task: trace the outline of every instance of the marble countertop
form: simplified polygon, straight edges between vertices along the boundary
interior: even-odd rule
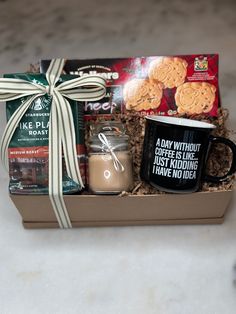
[[[67,314],[82,313],[97,314],[101,313],[164,314],[234,314],[236,306],[236,198],[235,193],[223,225],[84,228],[66,231],[54,230],[23,230],[20,217],[7,195],[7,175],[0,168],[0,313],[7,314]],[[236,121],[235,99],[236,73],[236,2],[228,0],[224,1],[157,1],[153,0],[139,1],[132,0],[124,1],[81,1],[75,0],[61,1],[0,0],[0,73],[23,71],[27,68],[29,62],[34,62],[41,58],[60,56],[73,57],[93,57],[218,52],[220,53],[220,83],[222,103],[230,111],[229,126],[235,129]],[[5,126],[5,113],[4,106],[0,107],[0,134]]]

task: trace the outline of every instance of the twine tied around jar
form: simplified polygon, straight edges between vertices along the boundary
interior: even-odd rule
[[[110,144],[105,134],[104,133],[100,133],[99,132],[98,137],[101,142],[105,147],[106,149],[111,155],[113,162],[114,167],[117,172],[124,172],[124,167],[117,157],[112,146]]]

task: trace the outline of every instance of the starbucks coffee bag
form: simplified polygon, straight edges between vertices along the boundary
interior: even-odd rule
[[[48,194],[48,132],[51,103],[51,96],[45,95],[37,98],[31,105],[21,120],[10,143],[8,152],[9,158],[10,192],[14,194]],[[71,106],[75,128],[78,159],[81,175],[85,182],[85,157],[84,134],[84,130],[83,107],[75,101],[68,100]],[[26,73],[22,74],[14,74],[4,75],[5,78],[16,78],[29,81],[46,86],[47,82],[45,76],[41,74]],[[69,178],[66,172],[64,162],[63,163],[63,193],[74,193],[80,190],[80,186]],[[27,97],[23,97],[19,99],[6,102],[7,121],[12,116],[15,111],[22,103],[26,101]],[[74,78],[72,75],[65,75],[59,81],[59,83]]]

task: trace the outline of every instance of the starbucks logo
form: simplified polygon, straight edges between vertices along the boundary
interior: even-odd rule
[[[49,106],[50,102],[50,98],[48,99],[46,99],[45,95],[44,97],[40,97],[36,99],[30,107],[32,109],[36,111],[38,111],[43,109]]]

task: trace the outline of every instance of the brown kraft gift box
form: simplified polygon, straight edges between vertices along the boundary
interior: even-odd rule
[[[73,227],[92,226],[111,226],[181,224],[218,224],[223,223],[227,208],[233,194],[233,186],[234,178],[231,178],[226,182],[219,185],[204,183],[200,192],[187,194],[173,194],[161,193],[144,182],[142,183],[137,179],[140,165],[141,144],[143,140],[142,136],[144,125],[144,119],[139,119],[137,115],[131,118],[133,122],[128,131],[132,134],[133,130],[138,128],[140,133],[134,139],[134,157],[135,187],[131,193],[122,193],[119,195],[91,195],[87,194],[81,195],[64,195],[65,202],[72,222]],[[24,228],[57,228],[59,227],[48,195],[15,195],[11,194],[10,196],[22,217]],[[208,171],[215,172],[221,174],[227,166],[227,162],[229,158],[228,152],[215,149],[213,153],[214,158],[207,163]],[[226,129],[224,125],[224,121],[227,117],[225,110],[219,112],[221,118],[218,122],[217,134],[225,136]],[[127,127],[130,120],[129,115],[125,115],[120,118]]]
[[[190,194],[173,194],[159,193],[136,180],[135,185],[135,193],[123,193],[117,196],[106,195],[102,196],[90,195],[86,194],[82,195],[64,195],[65,202],[72,222],[73,227],[100,226],[154,225],[191,224],[219,224],[223,222],[229,204],[233,193],[233,177],[226,184],[222,184],[220,187],[204,183],[202,191]],[[10,197],[22,217],[24,227],[29,229],[38,228],[58,228],[59,226],[48,195],[15,195],[11,194]],[[140,124],[138,129],[136,125],[129,125],[131,117],[127,112],[118,109],[118,114],[121,114],[121,121],[126,124],[129,134],[139,131],[132,145],[139,147],[134,150],[135,154],[134,167],[136,179],[139,170],[140,162],[140,151],[143,138],[144,122],[144,118]],[[226,111],[220,109],[217,115],[218,102],[214,103],[212,111],[208,114],[188,116],[192,119],[206,120],[217,125],[217,135],[222,136],[227,136],[227,130],[224,123],[227,117]],[[226,167],[218,157],[227,159],[225,153],[219,150],[215,155],[215,160],[210,161],[210,169],[217,172],[223,170],[219,166]],[[87,111],[86,120],[90,120],[90,117],[96,115],[101,117],[102,114],[108,115],[112,112],[103,112],[97,111],[93,113],[89,111],[93,104],[87,104]],[[114,107],[124,108],[121,91],[118,96],[118,100],[114,98],[115,102]],[[121,77],[124,70],[128,73],[132,73],[127,66],[116,69]],[[218,92],[218,68],[216,66],[216,84]],[[79,61],[75,60],[75,68],[79,62],[90,63],[90,60],[84,61]],[[194,68],[199,58],[195,56],[191,56],[194,60]],[[98,68],[101,68],[105,59],[100,59]],[[65,67],[65,74],[71,72]],[[172,115],[174,111],[172,109],[167,112]],[[169,98],[168,90],[166,88],[166,97]],[[110,103],[111,99],[109,101],[105,98],[104,103]],[[210,57],[215,62],[215,54]],[[68,61],[69,65],[74,65],[73,61]],[[153,114],[164,114],[157,111]],[[216,101],[218,101],[218,93],[216,93]],[[191,76],[193,71],[191,66],[190,72]],[[141,115],[145,115],[144,111]]]
[[[76,195],[64,196],[73,227],[94,226],[116,226],[139,225],[188,224],[219,224],[223,222],[227,208],[230,202],[233,193],[232,189],[227,191],[205,192],[199,192],[191,194],[185,194],[181,195],[173,194],[142,195],[112,196]],[[59,228],[58,224],[48,196],[46,195],[11,195],[12,200],[22,217],[24,228]]]

